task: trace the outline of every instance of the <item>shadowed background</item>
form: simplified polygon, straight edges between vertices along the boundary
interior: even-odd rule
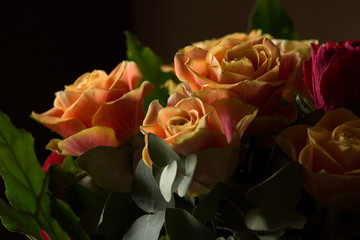
[[[117,64],[126,59],[124,30],[129,30],[135,34],[141,42],[150,47],[167,62],[171,62],[177,50],[193,42],[222,36],[231,32],[247,32],[247,20],[255,0],[246,1],[226,0],[220,2],[213,0],[152,1],[138,0],[122,0],[114,4],[85,2],[75,5],[56,4],[52,2],[42,3],[31,1],[10,1],[1,8],[1,81],[0,110],[8,114],[16,126],[30,131],[35,139],[36,153],[42,163],[50,152],[44,149],[49,140],[58,136],[29,118],[31,111],[44,112],[52,107],[55,92],[74,82],[81,74],[97,69],[102,69],[109,73]],[[316,1],[311,0],[293,1],[279,0],[292,19],[301,39],[317,39],[322,43],[326,41],[353,40],[360,39],[360,32],[358,28],[358,12],[360,1],[347,0],[345,5],[340,5],[333,1],[320,0]],[[22,236],[11,234],[1,228],[0,239],[28,239]]]

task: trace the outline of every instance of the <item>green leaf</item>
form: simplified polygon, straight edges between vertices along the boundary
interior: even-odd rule
[[[24,130],[19,130],[14,127],[7,116],[1,112],[0,117],[0,173],[4,179],[6,190],[6,195],[10,203],[18,209],[29,213],[33,215],[38,211],[38,204],[37,199],[42,193],[46,176],[37,160],[34,150],[34,140],[30,133],[29,133]]]
[[[255,231],[265,231],[276,232],[284,230],[291,228],[292,229],[302,229],[305,225],[306,221],[306,217],[300,213],[296,212],[295,210],[291,210],[282,208],[268,207],[257,207],[259,208],[254,208],[249,211],[246,216],[245,221],[248,228]]]
[[[87,240],[89,239],[89,237],[85,232],[79,225],[79,221],[80,221],[79,217],[74,213],[68,204],[60,199],[52,199],[51,205],[52,207],[52,211],[53,216],[55,216],[61,226],[69,235],[72,239]]]
[[[110,194],[104,207],[99,223],[98,229],[103,236],[110,240],[121,239],[131,226],[134,221],[144,213],[136,205],[132,198],[131,194],[127,193],[117,193],[115,192]]]
[[[155,134],[149,133],[148,136],[148,149],[150,157],[153,162],[156,166],[160,168],[164,167],[173,161],[179,161],[180,159],[179,155],[173,150],[170,147],[165,141]]]
[[[27,234],[32,236],[38,239],[41,239],[40,232],[40,227],[38,223],[34,217],[27,213],[19,211],[15,209],[5,202],[4,200],[0,199],[0,214],[2,222],[3,225],[10,231],[15,232],[19,232],[23,234]]]
[[[218,211],[220,205],[219,204],[220,201],[224,195],[225,191],[225,184],[221,182],[218,182],[214,187],[209,194],[208,194],[201,199],[199,203],[194,209],[193,215],[198,219],[201,221],[209,221],[213,219]]]
[[[171,207],[175,205],[173,197],[170,202],[167,202],[162,195],[158,185],[153,176],[151,168],[146,165],[142,159],[141,159],[139,163],[136,168],[132,184],[132,191],[133,197],[138,207],[148,213],[153,213],[164,210],[167,207]]]
[[[171,79],[178,83],[177,77],[173,73],[169,72],[162,72],[159,66],[163,65],[163,60],[156,55],[150,48],[143,45],[133,34],[128,31],[125,31],[126,38],[127,52],[127,59],[136,62],[142,71],[144,76],[143,80],[147,80],[155,86],[153,93],[146,97],[144,103],[145,113],[148,106],[153,99],[158,99],[162,106],[166,106],[168,96],[168,90],[162,86],[164,85],[167,80]]]
[[[159,187],[162,194],[165,200],[168,202],[171,200],[173,191],[172,192],[172,188],[177,172],[177,162],[175,161],[173,161],[163,169],[160,179]]]
[[[248,30],[250,31],[253,29],[262,29],[263,33],[267,33],[278,39],[297,39],[298,35],[295,29],[294,29],[292,21],[283,8],[280,4],[279,0],[257,0],[251,14],[249,18],[249,25]]]
[[[154,240],[158,240],[159,238],[160,232],[164,222],[165,211],[159,211],[157,212],[152,214],[148,214],[144,215],[136,220],[132,225],[126,234],[124,235],[123,240],[137,240],[141,239]]]
[[[87,172],[93,179],[98,185],[110,191],[123,192],[130,192],[131,188],[132,176],[132,163],[133,165],[132,155],[125,148],[121,149],[105,146],[99,146],[85,152],[77,158],[76,163],[79,167]]]
[[[97,206],[101,206],[105,203],[78,183],[84,176],[84,174],[87,176],[86,172],[82,174],[76,176],[71,173],[66,171],[67,168],[55,164],[48,167],[48,173],[50,177],[49,187],[51,191],[56,197],[61,199],[66,202],[74,209],[78,212],[82,212],[89,208]]]
[[[302,191],[302,178],[300,165],[297,162],[293,161],[287,164],[269,178],[248,190],[246,194],[246,198],[252,203],[258,206],[267,206],[280,207],[288,209],[295,209],[300,199]]]
[[[215,240],[214,234],[204,225],[199,222],[189,213],[183,209],[167,208],[165,216],[165,226],[167,234],[169,235],[171,240],[185,240],[183,239],[192,240]]]
[[[68,239],[68,235],[62,230],[56,220],[51,217],[50,212],[50,198],[48,188],[48,178],[37,160],[34,150],[34,141],[30,133],[23,130],[19,130],[13,125],[8,117],[4,113],[0,113],[0,173],[4,179],[6,190],[6,195],[10,203],[13,208],[24,212],[24,218],[28,218],[30,214],[38,223],[39,228],[45,231],[51,239]],[[11,222],[10,216],[2,216],[7,218],[6,226],[11,229],[17,229],[23,225],[24,219],[16,219],[19,221]],[[33,234],[33,232],[29,232],[28,234]]]

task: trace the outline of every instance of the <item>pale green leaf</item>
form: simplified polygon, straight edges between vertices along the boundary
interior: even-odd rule
[[[152,240],[158,240],[159,238],[160,232],[164,222],[165,211],[160,211],[153,214],[148,214],[144,215],[136,220],[132,225],[126,234],[124,235],[123,240],[137,240],[141,239]]]

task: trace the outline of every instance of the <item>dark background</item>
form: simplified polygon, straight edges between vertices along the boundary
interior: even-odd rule
[[[96,3],[76,1],[76,5],[50,1],[43,3],[32,1],[7,1],[7,5],[1,6],[1,15],[0,54],[1,58],[0,79],[0,110],[8,114],[16,126],[30,131],[36,140],[35,147],[40,161],[44,161],[50,152],[44,149],[49,140],[57,136],[47,129],[29,118],[31,111],[44,112],[52,107],[55,92],[74,82],[81,74],[97,69],[102,69],[109,73],[117,64],[126,59],[124,30],[131,30],[144,44],[149,46],[166,61],[170,62],[178,49],[193,42],[222,36],[231,32],[247,32],[247,19],[255,0],[225,0],[221,1],[209,0],[156,1],[134,0],[117,0],[115,4],[102,1]],[[358,12],[360,1],[354,0],[344,1],[344,6],[334,1],[318,0],[280,1],[293,20],[301,39],[316,38],[321,42],[354,39],[360,39],[359,18]],[[25,237],[12,234],[1,228],[0,239],[26,239]]]

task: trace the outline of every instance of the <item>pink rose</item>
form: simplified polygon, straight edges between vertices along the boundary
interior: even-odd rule
[[[305,84],[309,91],[317,107],[322,108],[326,111],[330,111],[337,108],[342,107],[353,109],[360,99],[360,66],[360,41],[344,41],[337,44],[328,41],[325,46],[319,46],[315,44],[312,44],[312,55],[310,59],[304,63],[303,67],[304,71],[304,78]]]
[[[96,70],[91,73],[85,73],[75,81],[75,83],[69,86],[65,86],[65,90],[57,92],[53,108],[44,113],[40,114],[32,112],[31,117],[62,136],[64,140],[58,139],[53,139],[47,146],[47,148],[60,154],[77,156],[88,150],[97,146],[118,146],[128,141],[134,135],[138,134],[140,126],[144,118],[143,105],[144,97],[150,93],[153,89],[153,85],[145,81],[139,86],[142,79],[142,74],[135,62],[122,61],[108,76],[104,71]]]

